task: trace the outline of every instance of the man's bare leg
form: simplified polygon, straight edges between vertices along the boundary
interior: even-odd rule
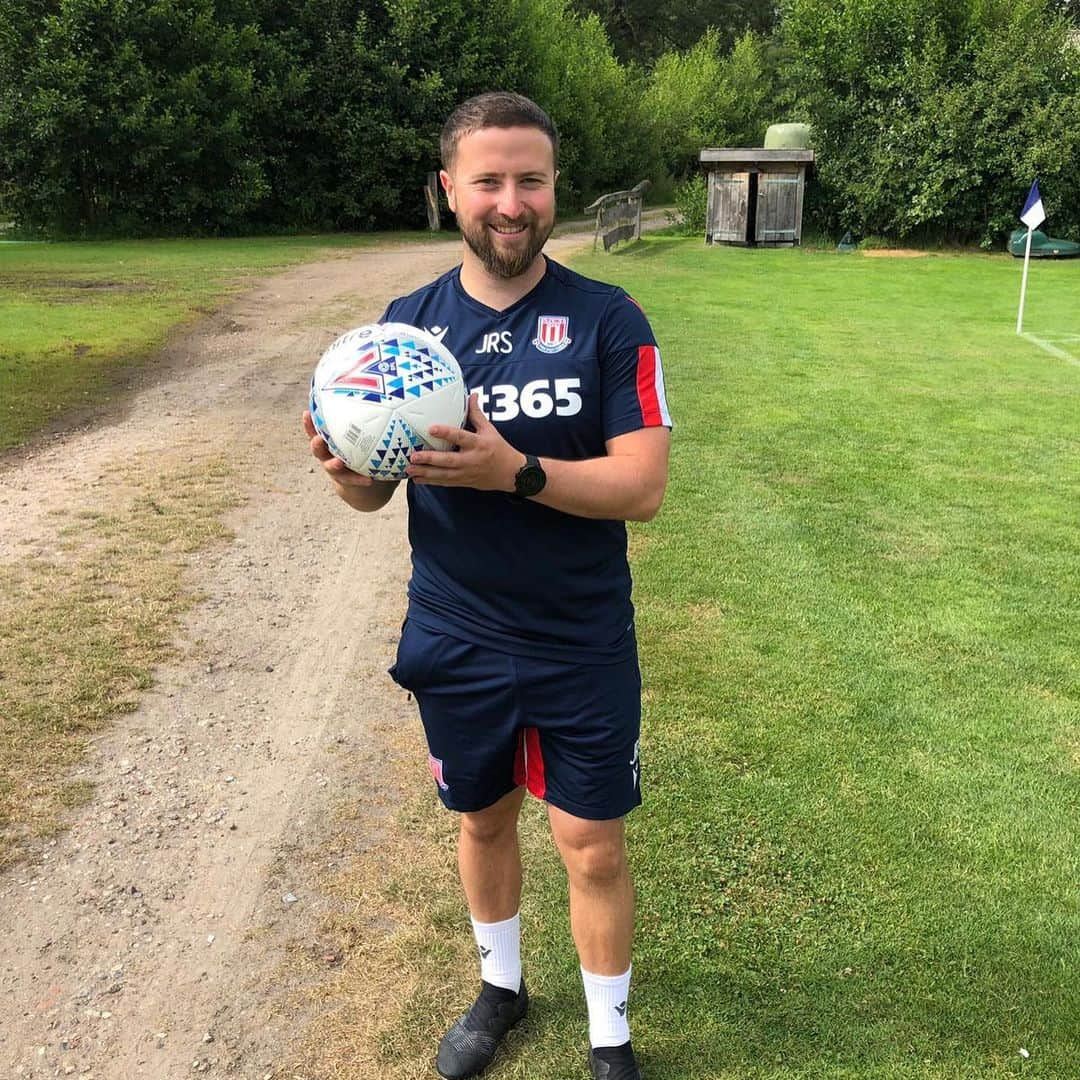
[[[458,852],[460,877],[467,898],[481,960],[481,992],[471,1008],[449,1029],[440,1044],[435,1064],[440,1075],[449,1080],[475,1076],[489,1064],[505,1034],[526,1014],[529,999],[521,980],[518,912],[521,892],[521,866],[516,824],[525,792],[519,787],[485,810],[461,815]]]
[[[634,918],[634,893],[626,858],[623,818],[597,822],[578,818],[549,805],[549,818],[554,839],[568,872],[571,926],[581,965],[586,971],[605,976],[621,975],[630,968]]]
[[[472,917],[479,922],[492,923],[510,918],[519,912],[522,882],[521,860],[517,832],[517,821],[525,793],[525,788],[517,788],[483,811],[461,814],[458,853],[459,873]]]
[[[627,1012],[628,1008],[634,913],[634,894],[626,858],[624,820],[593,821],[578,818],[549,805],[549,815],[553,836],[568,871],[571,926],[581,965],[589,1018],[590,1068],[594,1077],[628,1080],[641,1080],[631,1043]]]

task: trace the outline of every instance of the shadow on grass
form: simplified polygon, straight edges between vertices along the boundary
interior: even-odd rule
[[[619,245],[607,254],[615,257],[632,256],[639,258],[655,258],[666,253],[673,248],[684,246],[686,238],[681,236],[668,235],[658,236],[652,233],[647,241],[642,239]]]

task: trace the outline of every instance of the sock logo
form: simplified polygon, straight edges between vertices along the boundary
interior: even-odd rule
[[[615,1010],[621,1017],[625,1015],[627,1007],[627,1001],[624,1000],[621,1004],[614,1006]]]
[[[489,948],[485,948],[482,946],[478,946],[479,951],[482,959],[486,959],[490,954],[492,950]]]

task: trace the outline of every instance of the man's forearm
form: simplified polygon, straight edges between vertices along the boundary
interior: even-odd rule
[[[663,499],[666,476],[652,475],[635,456],[610,456],[574,461],[539,458],[548,478],[544,490],[530,500],[570,514],[597,519],[649,521],[657,514]]]
[[[334,480],[334,489],[337,495],[350,506],[358,511],[369,512],[379,510],[388,503],[397,487],[398,481],[378,481],[368,486],[345,485]]]

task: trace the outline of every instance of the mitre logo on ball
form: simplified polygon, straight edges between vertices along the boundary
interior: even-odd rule
[[[430,436],[429,427],[436,423],[460,428],[466,416],[468,396],[459,364],[451,352],[431,334],[405,323],[370,324],[348,332],[333,342],[320,359],[312,379],[309,406],[315,427],[334,455],[355,472],[380,480],[403,479],[410,454],[415,449],[449,450],[450,444]]]

